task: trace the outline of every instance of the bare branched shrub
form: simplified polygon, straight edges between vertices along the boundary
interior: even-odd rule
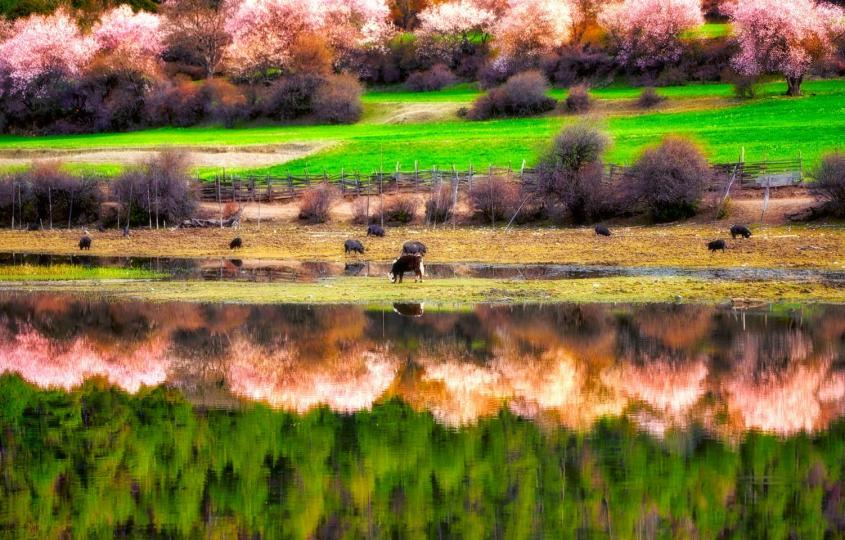
[[[444,183],[432,191],[425,204],[425,218],[428,223],[442,223],[451,220],[454,209],[453,199],[451,185]]]
[[[470,195],[473,217],[481,221],[493,222],[511,219],[519,207],[521,199],[521,189],[519,184],[506,178],[494,177],[474,182]]]
[[[377,220],[374,215],[375,209],[375,200],[368,200],[368,197],[359,197],[354,200],[352,211],[353,215],[352,220],[353,224],[363,225],[373,223]]]
[[[538,190],[552,216],[556,217],[566,214],[576,223],[583,223],[600,219],[612,213],[613,199],[609,189],[604,185],[604,171],[602,156],[609,143],[608,138],[601,132],[585,124],[577,124],[562,131],[555,139],[550,149],[542,156],[538,165]],[[561,209],[553,207],[559,204]]]
[[[311,223],[324,223],[330,220],[330,210],[340,196],[338,188],[327,183],[322,183],[305,191],[300,203],[299,219]]]
[[[592,101],[589,95],[587,87],[579,85],[571,88],[565,101],[565,107],[567,112],[574,113],[583,113],[589,111],[592,105]]]
[[[313,98],[313,109],[315,116],[319,121],[332,124],[353,123],[359,120],[362,113],[361,96],[363,92],[363,87],[357,79],[350,75],[343,74],[328,76],[323,84],[319,86]]]
[[[16,228],[23,225],[65,227],[92,223],[98,219],[102,196],[96,181],[77,177],[63,171],[59,163],[58,162],[34,163],[30,169],[10,175],[0,182],[0,219],[4,225],[11,226],[13,215]]]
[[[539,114],[554,109],[556,101],[547,95],[549,88],[548,82],[543,74],[536,70],[530,70],[510,77],[503,85],[492,89],[486,94],[478,98],[473,105],[472,109],[466,114],[468,118],[474,120],[483,120],[495,117],[512,116],[518,117]]]
[[[428,70],[415,72],[410,75],[406,82],[406,86],[409,90],[416,91],[432,91],[439,90],[455,82],[456,78],[445,64],[437,64]]]
[[[384,214],[384,222],[392,224],[407,224],[413,221],[416,217],[419,205],[419,201],[416,197],[409,195],[398,195],[390,198],[384,202],[383,212]],[[381,215],[381,209],[377,214]]]
[[[141,166],[124,172],[112,185],[112,198],[117,201],[121,209],[121,221],[125,223],[128,215],[130,224],[135,225],[162,226],[168,223],[174,225],[192,216],[196,210],[197,204],[196,197],[190,185],[189,163],[188,154],[176,151],[165,151],[145,161]]]
[[[835,152],[824,156],[821,162],[813,173],[814,182],[810,184],[810,188],[815,196],[824,203],[823,210],[838,217],[845,217],[845,153]]]
[[[638,204],[643,206],[654,222],[665,222],[692,217],[697,212],[704,190],[712,172],[700,149],[689,140],[678,137],[667,137],[659,146],[646,150],[639,159],[629,170],[624,181],[629,204],[633,205]]]
[[[653,108],[663,102],[666,98],[658,94],[653,87],[646,87],[641,93],[636,102],[638,107],[645,109]]]

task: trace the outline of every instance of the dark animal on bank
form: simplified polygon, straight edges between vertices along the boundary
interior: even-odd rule
[[[394,312],[404,317],[417,318],[424,316],[424,303],[394,303],[393,308]]]
[[[707,245],[708,250],[712,252],[719,250],[723,251],[726,249],[726,245],[725,240],[719,239],[709,242]]]
[[[737,236],[741,236],[747,240],[752,234],[750,230],[747,226],[741,225],[733,225],[730,229],[730,233],[733,239],[736,239]]]
[[[385,236],[385,232],[384,228],[379,225],[375,224],[368,225],[366,236],[370,236],[383,237]]]
[[[92,239],[86,231],[80,239],[78,244],[80,250],[90,250],[92,243]]]
[[[424,256],[427,254],[427,250],[426,246],[422,243],[418,241],[410,241],[403,244],[401,255],[417,255]]]
[[[414,272],[415,276],[415,281],[423,281],[424,273],[424,267],[423,258],[418,255],[402,255],[394,261],[391,270],[388,275],[389,278],[392,283],[402,283],[405,272]]]
[[[240,237],[236,237],[230,242],[229,247],[230,250],[238,249],[242,248],[243,242],[242,244],[242,240]]]
[[[610,230],[605,226],[600,224],[597,224],[594,229],[597,236],[598,235],[608,237],[612,234]]]
[[[38,224],[28,224],[27,227],[27,231],[37,231],[41,230],[41,226]]]
[[[349,239],[344,242],[344,250],[345,254],[353,253],[364,254],[365,250],[364,246],[359,240]]]

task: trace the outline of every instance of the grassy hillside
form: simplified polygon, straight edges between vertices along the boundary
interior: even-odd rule
[[[367,114],[359,124],[336,126],[265,126],[228,129],[217,127],[167,128],[129,133],[39,137],[0,136],[0,150],[29,149],[145,148],[167,145],[196,146],[234,146],[297,142],[302,143],[331,141],[332,146],[309,157],[253,171],[263,175],[304,171],[371,171],[380,168],[393,169],[398,161],[403,168],[413,168],[415,160],[421,168],[458,166],[519,165],[524,158],[530,165],[557,130],[580,117],[555,115],[546,117],[475,122],[460,120],[452,114],[456,108],[469,103],[480,93],[471,85],[461,85],[438,92],[418,93],[392,88],[369,92],[364,98]],[[587,119],[607,129],[615,141],[607,160],[617,163],[630,163],[644,147],[671,133],[685,134],[699,141],[713,161],[733,161],[744,147],[747,160],[794,157],[801,153],[810,164],[824,152],[836,148],[845,138],[845,81],[838,80],[806,82],[804,98],[784,98],[785,84],[777,82],[764,85],[755,100],[736,100],[729,84],[693,85],[659,89],[669,100],[664,107],[651,113],[636,110],[631,103],[641,89],[615,85],[592,92],[600,104]],[[416,111],[427,111],[428,104],[439,113],[436,118],[385,121],[390,112],[412,105]],[[564,97],[564,91],[552,92],[558,98]],[[448,106],[444,115],[442,104]]]

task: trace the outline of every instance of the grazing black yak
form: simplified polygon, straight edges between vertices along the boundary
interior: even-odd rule
[[[87,231],[86,231],[80,239],[78,244],[80,250],[90,250],[92,243],[92,239]]]
[[[723,251],[726,249],[726,245],[725,240],[719,239],[709,242],[707,245],[708,250],[712,252],[719,250]]]
[[[367,229],[366,236],[370,236],[383,237],[385,236],[385,232],[384,228],[379,225],[375,224],[370,224]]]
[[[240,237],[236,237],[230,242],[229,247],[230,250],[238,249],[242,248],[243,242],[242,244],[242,240]]]
[[[733,239],[737,239],[737,236],[741,236],[747,240],[752,234],[750,230],[747,226],[741,225],[733,225],[730,229],[730,233]]]
[[[598,235],[608,237],[612,234],[610,230],[605,226],[600,224],[597,224],[594,229],[597,236]]]
[[[424,256],[427,254],[427,250],[426,246],[422,243],[418,241],[410,241],[403,244],[401,255],[417,255]]]
[[[345,254],[349,254],[351,252],[360,254],[364,254],[365,250],[364,246],[360,241],[353,239],[349,239],[344,242],[344,250]]]
[[[402,255],[394,261],[390,273],[387,275],[392,283],[402,283],[405,272],[414,272],[415,276],[415,281],[423,281],[424,273],[424,267],[423,258],[418,255]]]

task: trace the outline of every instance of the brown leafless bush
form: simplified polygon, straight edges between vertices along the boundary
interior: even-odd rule
[[[402,194],[391,197],[384,202],[383,210],[384,222],[392,224],[407,224],[413,221],[416,217],[419,205],[418,199],[411,195]],[[381,210],[377,213],[381,216]]]
[[[327,183],[323,183],[307,190],[304,194],[300,202],[299,219],[311,223],[324,223],[329,221],[331,208],[340,196],[338,188]]]
[[[813,173],[814,182],[810,185],[810,189],[817,198],[824,202],[823,210],[832,215],[839,217],[845,216],[845,153],[835,152],[824,156],[821,162]]]
[[[511,219],[519,207],[521,200],[521,189],[519,184],[506,178],[500,177],[493,177],[475,182],[469,194],[473,217],[481,221],[493,222]]]
[[[112,185],[112,198],[119,203],[122,222],[128,215],[130,224],[135,225],[162,226],[167,223],[176,224],[190,217],[195,213],[197,206],[196,196],[190,185],[189,161],[187,153],[176,151],[164,151],[149,159],[139,167],[124,172]]]

